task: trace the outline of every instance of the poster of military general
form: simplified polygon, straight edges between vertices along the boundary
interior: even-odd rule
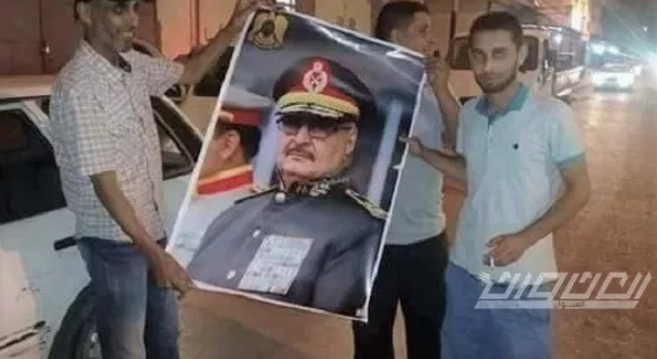
[[[260,9],[252,17],[237,43],[190,185],[172,234],[168,250],[185,267],[197,287],[204,290],[232,294],[279,305],[361,321],[367,321],[367,308],[394,203],[400,168],[407,156],[405,145],[398,139],[411,131],[425,79],[423,59],[417,54],[305,15],[280,10]]]

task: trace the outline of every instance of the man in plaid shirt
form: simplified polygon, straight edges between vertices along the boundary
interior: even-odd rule
[[[200,51],[186,59],[184,64],[149,57],[132,50],[132,42],[137,29],[139,0],[75,0],[75,13],[83,28],[83,39],[73,58],[60,73],[53,89],[51,104],[53,142],[68,206],[76,216],[76,234],[79,239],[79,248],[90,275],[97,311],[97,326],[104,359],[156,358],[161,359],[179,358],[177,292],[183,294],[190,289],[191,283],[185,271],[163,248],[166,240],[162,220],[162,174],[159,142],[150,102],[150,96],[160,96],[175,83],[194,84],[200,80],[239,33],[251,12],[261,5],[272,6],[272,0],[238,0],[228,24]]]

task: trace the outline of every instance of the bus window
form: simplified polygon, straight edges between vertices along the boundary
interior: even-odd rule
[[[470,69],[469,56],[469,48],[468,39],[465,37],[460,37],[453,40],[449,58],[449,64],[452,70],[466,70]]]
[[[521,66],[521,71],[533,71],[537,70],[538,66],[539,66],[538,61],[539,58],[538,53],[539,52],[538,39],[535,37],[530,36],[526,36],[524,39],[524,43],[527,48],[527,56],[524,62]]]

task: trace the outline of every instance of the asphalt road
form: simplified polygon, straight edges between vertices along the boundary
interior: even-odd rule
[[[578,96],[573,106],[588,146],[588,162],[593,188],[591,201],[581,213],[557,233],[556,245],[560,270],[566,272],[600,274],[600,282],[594,286],[593,295],[597,294],[610,272],[626,272],[629,279],[623,288],[617,278],[609,288],[610,293],[630,293],[629,288],[640,272],[645,277],[650,272],[653,277],[635,309],[587,310],[555,310],[554,340],[555,358],[566,359],[646,359],[657,357],[657,258],[657,104],[657,77],[645,74],[633,93],[592,92],[586,91]],[[575,286],[582,294],[592,281]]]
[[[588,147],[588,160],[593,189],[591,201],[582,212],[555,234],[560,270],[571,274],[589,272],[593,275],[600,274],[600,282],[592,288],[594,297],[610,272],[627,272],[628,278],[624,288],[629,287],[639,272],[645,275],[649,272],[654,276],[635,309],[607,309],[554,310],[554,359],[649,359],[657,356],[657,208],[657,79],[646,76],[633,93],[596,93],[587,88],[577,93],[572,104]],[[352,349],[349,323],[342,320],[270,306],[236,298],[195,292],[184,301],[182,313],[182,346],[184,359],[345,359],[351,357]],[[445,199],[448,218],[453,222],[462,196],[455,187],[448,186]],[[397,322],[395,343],[398,358],[405,358],[403,342],[403,320]],[[591,280],[574,285],[573,292],[585,293]],[[627,292],[612,283],[608,292],[621,293]]]

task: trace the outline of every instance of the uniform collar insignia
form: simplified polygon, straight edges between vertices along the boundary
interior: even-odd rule
[[[301,182],[295,183],[285,190],[285,192],[295,194],[302,196],[316,197],[328,194],[334,187],[343,187],[349,184],[349,177],[337,177],[335,178],[326,178],[313,181]]]

